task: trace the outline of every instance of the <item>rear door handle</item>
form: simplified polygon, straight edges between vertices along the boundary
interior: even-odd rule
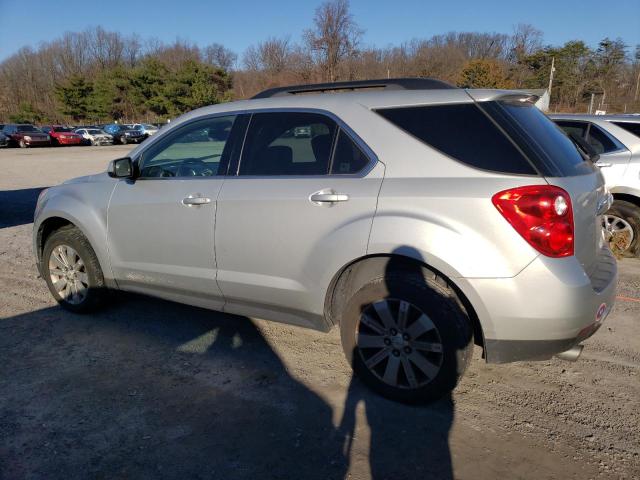
[[[207,197],[201,196],[201,194],[194,194],[186,197],[182,200],[182,204],[186,206],[198,206],[205,205],[211,203],[211,199]]]
[[[331,192],[316,192],[309,197],[312,202],[320,204],[343,202],[350,200],[348,194],[342,194]]]

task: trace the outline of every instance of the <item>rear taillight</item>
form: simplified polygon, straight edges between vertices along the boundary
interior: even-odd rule
[[[566,191],[558,187],[548,185],[517,187],[499,192],[492,197],[492,202],[504,217],[527,242],[539,252],[550,257],[566,257],[574,254],[574,231],[573,214],[570,196]]]

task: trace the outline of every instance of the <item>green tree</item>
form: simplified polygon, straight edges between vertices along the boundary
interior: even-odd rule
[[[84,76],[78,75],[74,75],[62,84],[58,85],[55,89],[56,96],[62,105],[62,113],[72,117],[74,121],[82,120],[87,118],[89,111],[89,98],[93,91],[93,87],[92,83],[86,80]]]
[[[459,86],[465,88],[512,88],[513,84],[506,71],[503,65],[500,61],[493,59],[476,59],[468,62],[461,72],[458,82]]]
[[[19,104],[19,109],[15,113],[8,115],[9,122],[14,123],[27,123],[31,124],[38,123],[43,119],[43,115],[40,111],[33,107],[33,105],[27,102],[23,102]]]

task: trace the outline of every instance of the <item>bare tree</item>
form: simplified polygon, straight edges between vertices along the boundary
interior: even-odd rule
[[[233,69],[237,60],[237,55],[233,52],[222,45],[218,43],[213,43],[203,48],[202,53],[203,59],[205,62],[228,71]]]
[[[254,46],[250,46],[245,52],[243,59],[243,63],[248,70],[260,71],[260,70],[275,74],[285,71],[289,68],[293,52],[289,37],[277,38],[273,37]]]
[[[354,55],[363,32],[358,26],[349,10],[349,0],[331,0],[322,4],[317,8],[313,19],[314,27],[304,33],[306,43],[311,51],[315,54],[319,65],[328,81],[336,81],[338,66],[343,59]]]

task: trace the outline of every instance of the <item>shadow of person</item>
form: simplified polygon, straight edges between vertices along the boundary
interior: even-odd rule
[[[319,396],[289,374],[285,365],[252,320],[130,294],[127,300],[92,316],[78,316],[54,307],[5,318],[1,322],[0,349],[4,373],[0,379],[0,468],[8,478],[40,477],[47,478],[132,478],[317,479],[344,478],[346,467],[341,441],[334,427],[331,407]]]
[[[417,381],[420,387],[431,381],[439,382],[445,393],[443,397],[427,405],[409,405],[386,399],[367,389],[355,374],[349,387],[339,431],[345,440],[345,454],[353,466],[368,461],[372,479],[414,479],[423,478],[454,479],[449,441],[449,433],[454,420],[454,403],[448,386],[453,387],[456,381],[440,382],[437,376],[430,380],[429,375],[422,375],[420,365],[424,366],[421,358],[412,357],[409,352],[417,353],[417,341],[411,344],[413,349],[396,345],[388,341],[389,335],[385,333],[390,355],[381,361],[373,360],[379,380],[387,376],[391,363],[391,353],[398,355],[398,349],[403,348],[406,354],[391,381],[405,389]],[[447,315],[442,309],[456,309],[453,301],[445,305],[433,300],[422,301],[429,293],[420,293],[435,286],[429,284],[435,277],[415,262],[408,262],[395,255],[386,264],[384,269],[385,297],[378,299],[386,301],[389,309],[398,321],[400,313],[399,300],[416,302],[427,316]],[[449,361],[442,360],[440,371],[458,371],[460,360],[455,350],[464,350],[470,340],[470,331],[449,349],[443,340],[443,357],[448,354]],[[361,355],[362,365],[370,363],[379,350],[370,349],[363,353],[356,345],[352,355]],[[372,300],[368,299],[359,304],[360,315],[369,314]],[[417,252],[406,246],[394,252],[419,258]],[[416,323],[419,315],[411,317],[410,312],[407,316],[407,327]],[[367,427],[360,427],[367,424],[369,432],[368,452],[366,448]],[[366,330],[366,337],[370,342],[372,330]],[[361,403],[364,408],[364,415],[358,407]],[[437,357],[428,357],[437,364]],[[382,387],[383,396],[388,387]],[[412,328],[406,328],[403,332],[410,332]],[[462,314],[462,309],[454,314]],[[398,281],[400,275],[404,280]]]

